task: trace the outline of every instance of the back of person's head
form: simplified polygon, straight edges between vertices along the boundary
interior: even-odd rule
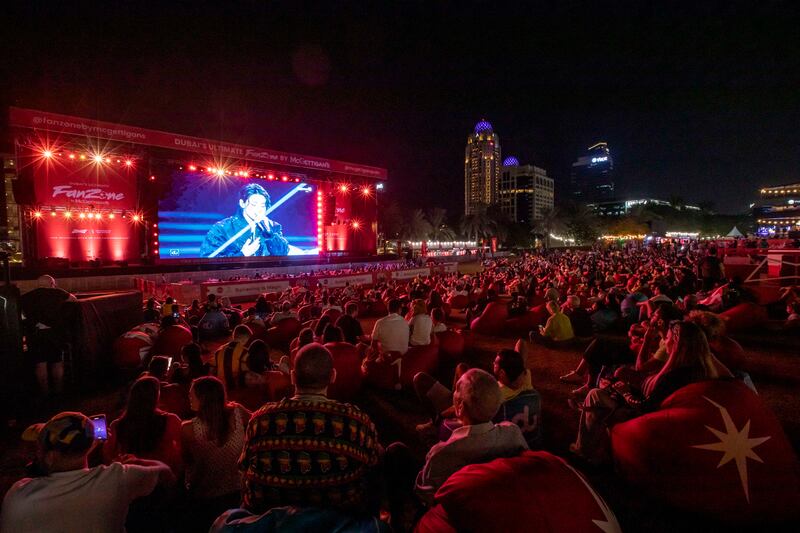
[[[424,314],[427,312],[426,302],[422,299],[415,299],[412,303],[412,311],[413,315]]]
[[[235,327],[232,334],[232,340],[236,342],[245,343],[249,340],[252,335],[252,331],[247,325],[241,324]]]
[[[326,327],[332,323],[331,315],[327,314],[322,315],[317,322],[314,332],[314,337],[321,338],[323,334]]]
[[[162,317],[160,324],[160,328],[164,329],[178,324],[178,320],[171,314]]]
[[[169,366],[169,360],[167,356],[158,355],[152,357],[148,365],[148,374],[160,381],[163,381],[166,377]]]
[[[434,308],[431,312],[431,316],[432,320],[438,323],[441,323],[445,321],[445,317],[444,312],[442,308],[436,307],[438,308]]]
[[[310,327],[305,327],[299,332],[298,337],[298,347],[301,347],[311,343],[314,341],[314,332]]]
[[[581,301],[580,297],[576,295],[571,295],[567,297],[566,302],[569,306],[572,309],[576,309],[580,307]]]
[[[200,305],[199,299],[193,299],[191,303],[191,308],[194,309],[198,309]]]
[[[117,439],[125,453],[139,454],[154,451],[164,431],[166,421],[156,415],[160,392],[160,381],[153,376],[142,376],[134,382],[129,392],[126,408],[117,424]]]
[[[294,383],[299,389],[316,390],[320,390],[325,388],[331,384],[335,378],[335,373],[333,365],[333,358],[329,350],[319,343],[311,343],[301,348],[296,355],[292,375]]]
[[[255,308],[257,312],[264,312],[267,308],[267,303],[268,303],[264,295],[259,295],[255,303]]]
[[[402,306],[401,300],[397,298],[393,298],[388,301],[387,308],[389,314],[395,313],[399,313]]]
[[[209,293],[207,296],[207,301],[208,303],[212,303],[216,302],[216,295],[212,293]]]
[[[205,367],[202,358],[202,347],[196,343],[189,343],[181,347],[181,359],[188,365],[189,373],[192,378],[205,375]]]
[[[205,376],[195,379],[192,383],[190,391],[197,399],[196,411],[198,419],[207,425],[208,431],[208,438],[221,446],[227,441],[229,426],[226,391],[224,383],[215,376]]]
[[[42,275],[37,278],[37,286],[40,288],[56,288],[56,280],[52,276],[48,275]]]
[[[702,329],[706,336],[707,340],[714,340],[725,334],[725,321],[718,314],[708,311],[692,310],[685,319],[697,325]]]
[[[283,302],[281,309],[285,314],[291,310],[291,302],[287,301]]]
[[[705,333],[696,323],[688,321],[673,321],[669,326],[671,338],[667,340],[668,350],[668,359],[661,371],[660,375],[673,370],[686,367],[692,367],[702,371],[707,378],[719,378],[716,367],[713,363],[711,353]]]
[[[332,324],[328,324],[323,332],[322,343],[325,344],[332,342],[343,342],[344,336],[342,330],[338,327]]]
[[[27,428],[23,434],[23,440],[37,442],[40,452],[44,455],[42,467],[47,471],[63,470],[61,468],[51,468],[59,464],[62,459],[72,462],[86,457],[91,450],[94,443],[94,424],[87,416],[79,412],[61,412],[44,423],[35,424]]]
[[[356,316],[358,312],[358,304],[355,302],[350,302],[346,304],[345,309],[345,313],[352,316]]]
[[[173,297],[169,296],[168,296],[165,301],[165,305],[170,305],[174,304],[174,300]]]
[[[149,309],[155,309],[156,303],[156,302],[155,298],[152,298],[152,297],[148,299],[146,303],[146,308]]]
[[[466,416],[470,424],[477,424],[491,421],[499,409],[502,399],[501,393],[496,378],[487,372],[479,369],[470,369],[458,380],[454,394],[454,405],[456,409],[456,414],[460,417]]]
[[[559,312],[560,309],[558,304],[557,301],[553,300],[549,300],[546,305],[547,310],[553,315]]]
[[[269,349],[266,343],[260,339],[256,339],[248,346],[248,366],[250,370],[259,374],[264,372],[267,370],[269,361]]]
[[[521,354],[515,350],[506,348],[498,351],[495,359],[498,370],[502,370],[504,372],[509,383],[512,383],[518,379],[525,371],[525,366],[523,358]]]
[[[662,302],[655,308],[654,314],[658,313],[658,318],[666,324],[672,321],[683,319],[683,313],[675,304],[668,302]]]

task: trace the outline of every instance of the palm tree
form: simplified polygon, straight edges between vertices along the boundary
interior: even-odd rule
[[[544,237],[545,248],[550,248],[550,235],[555,232],[564,234],[566,228],[566,224],[563,212],[558,206],[544,211],[541,218],[534,221],[533,227],[531,233]]]
[[[477,240],[490,236],[491,232],[491,221],[486,213],[486,206],[479,206],[474,212],[463,216],[460,223],[460,232],[468,239]]]
[[[442,208],[433,208],[428,214],[428,221],[431,227],[431,231],[429,237],[432,241],[440,241],[453,240],[455,237],[455,232],[446,224],[446,210]]]
[[[426,219],[422,210],[420,209],[415,209],[409,213],[409,215],[405,222],[403,230],[403,235],[406,239],[413,240],[424,240],[431,231],[431,225]]]
[[[384,254],[387,254],[388,242],[400,238],[403,227],[402,213],[397,203],[393,201],[387,206],[379,210],[379,225],[383,234],[384,242]]]

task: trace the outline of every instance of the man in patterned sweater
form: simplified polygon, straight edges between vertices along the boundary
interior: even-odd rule
[[[327,398],[327,388],[336,378],[331,353],[321,344],[313,343],[305,346],[297,353],[291,378],[297,392],[292,398],[266,404],[254,413],[247,428],[245,443],[239,464],[244,476],[242,507],[254,513],[262,513],[273,507],[289,505],[331,507],[361,512],[368,509],[367,499],[371,496],[367,486],[368,479],[378,462],[380,452],[375,426],[367,415],[354,406]]]

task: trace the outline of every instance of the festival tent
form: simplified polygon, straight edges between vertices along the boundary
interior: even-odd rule
[[[734,226],[732,230],[727,234],[727,237],[734,237],[732,238],[740,237],[744,237],[744,235],[740,232],[736,226]]]

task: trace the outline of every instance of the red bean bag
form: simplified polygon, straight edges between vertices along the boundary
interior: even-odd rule
[[[120,369],[137,369],[141,367],[151,352],[153,341],[152,337],[141,331],[130,331],[115,340],[113,347],[113,361],[116,367]]]
[[[228,391],[229,400],[239,403],[251,411],[255,411],[268,401],[270,401],[268,395],[268,390],[266,386],[253,386],[249,387],[241,387]]]
[[[280,294],[275,292],[268,292],[264,294],[266,301],[271,302],[275,302],[279,300]]]
[[[401,388],[400,379],[400,373],[402,366],[402,355],[398,352],[384,352],[374,359],[365,359],[362,363],[361,368],[365,383],[377,388],[387,390],[398,390]]]
[[[369,316],[376,317],[382,317],[388,315],[388,310],[385,302],[381,300],[376,301],[371,303],[369,307]]]
[[[496,459],[487,463],[468,465],[450,476],[435,494],[435,506],[425,514],[417,526],[416,532],[446,531],[450,530],[512,533],[517,532],[620,532],[620,527],[612,511],[583,476],[561,459],[547,452],[526,451],[516,457]]]
[[[540,305],[529,310],[522,316],[510,318],[505,322],[505,331],[514,335],[526,335],[529,331],[537,329],[539,325],[545,324],[549,315],[544,305]]]
[[[756,285],[748,286],[748,290],[752,292],[756,296],[758,305],[768,305],[780,301],[781,297],[781,287],[777,285],[770,285],[760,284]]]
[[[469,297],[466,295],[455,295],[450,297],[448,301],[449,305],[454,309],[462,310],[468,306],[469,302]]]
[[[439,352],[440,360],[448,362],[459,362],[464,356],[466,340],[462,334],[451,330],[440,332],[435,334],[438,340]]]
[[[329,349],[333,357],[334,367],[336,371],[336,380],[329,386],[328,393],[329,397],[343,401],[351,400],[359,391],[361,387],[363,379],[361,371],[361,359],[354,345],[344,342],[333,342],[331,343],[326,343],[325,347]]]
[[[299,333],[303,326],[298,319],[289,317],[281,320],[267,330],[266,337],[267,344],[271,347],[278,348],[288,353],[289,344]]]
[[[613,456],[619,474],[634,486],[681,510],[709,515],[716,519],[734,524],[757,524],[764,530],[763,522],[789,520],[800,508],[800,464],[776,417],[757,395],[741,382],[716,380],[692,384],[678,390],[663,402],[660,410],[614,426],[611,431]]]
[[[413,346],[402,356],[400,364],[398,363],[399,368],[400,384],[404,387],[413,387],[413,377],[419,372],[433,373],[438,369],[439,363],[439,347],[435,343],[423,346]]]
[[[472,320],[470,327],[474,332],[489,335],[497,335],[502,334],[505,326],[505,322],[508,317],[508,310],[507,305],[503,302],[489,302],[481,315]]]
[[[763,307],[753,303],[745,302],[723,312],[719,315],[726,321],[726,329],[729,334],[754,328],[763,325],[768,319],[767,310]]]
[[[278,401],[293,394],[294,386],[291,384],[291,380],[289,375],[280,371],[266,371],[267,381],[265,388],[265,401]]]
[[[331,309],[333,308],[325,310],[322,314],[322,316],[323,316],[327,315],[331,317],[331,324],[335,324],[336,320],[340,317],[342,313],[337,309]]]
[[[313,313],[315,306],[310,304],[306,304],[299,308],[298,313],[298,317],[301,322],[305,322],[313,318]]]
[[[709,342],[709,345],[714,355],[726,366],[733,371],[743,369],[746,365],[746,356],[744,351],[739,343],[727,336],[721,336]]]
[[[175,358],[179,357],[181,349],[184,345],[189,344],[193,342],[193,337],[191,331],[184,326],[178,324],[169,326],[161,331],[155,343],[152,353],[155,355],[163,355],[170,356]]]

